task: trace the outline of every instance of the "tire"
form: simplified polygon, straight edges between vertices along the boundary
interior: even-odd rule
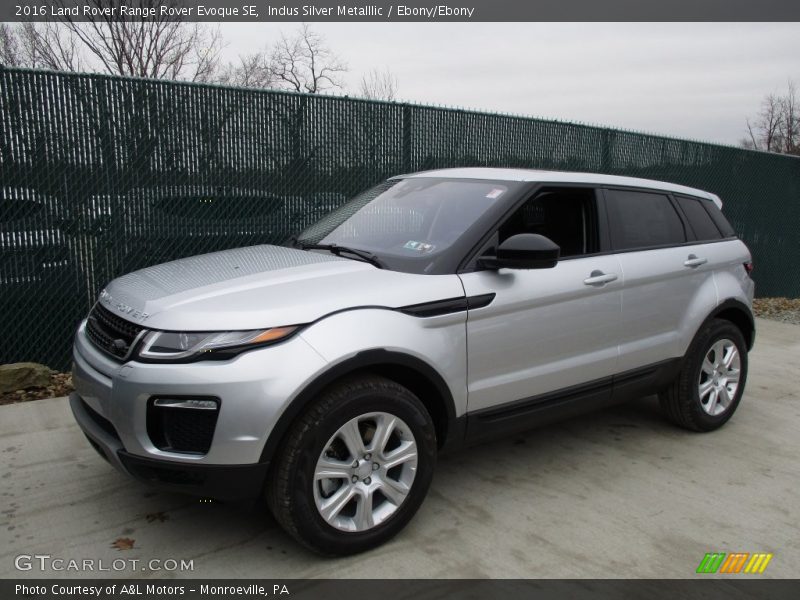
[[[717,429],[726,423],[733,415],[741,399],[746,382],[748,364],[747,347],[743,334],[737,326],[726,320],[712,319],[702,327],[693,340],[684,358],[681,370],[675,380],[660,395],[660,403],[668,418],[677,425],[693,431],[705,432]],[[735,376],[738,371],[738,380],[734,389],[730,386]],[[726,359],[734,361],[730,367],[725,366]],[[735,361],[732,354],[728,353],[735,348]]]
[[[303,545],[320,554],[331,556],[355,554],[375,547],[389,540],[409,522],[424,500],[432,479],[437,453],[436,433],[431,417],[419,399],[407,389],[390,380],[375,376],[363,376],[345,380],[330,387],[299,416],[287,433],[271,470],[266,497],[271,511],[283,528]],[[388,432],[383,444],[376,440],[380,432]],[[359,437],[364,448],[357,447]],[[323,474],[335,476],[324,479]]]

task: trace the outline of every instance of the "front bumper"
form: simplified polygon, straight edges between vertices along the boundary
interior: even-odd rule
[[[117,469],[140,480],[173,490],[223,499],[255,497],[261,493],[271,457],[262,455],[267,441],[277,421],[294,396],[326,363],[299,335],[281,344],[244,353],[230,360],[174,364],[117,363],[94,347],[86,336],[84,322],[76,334],[73,356],[73,381],[76,392],[70,396],[70,404],[76,420],[96,450]],[[182,451],[162,442],[152,429],[153,403],[156,398],[196,398],[213,397],[218,404],[217,416],[208,435],[209,444],[200,451]],[[188,422],[182,421],[177,425],[184,430]]]
[[[113,466],[122,472],[138,480],[165,490],[224,500],[254,499],[262,494],[270,463],[260,463],[245,465],[214,465],[187,463],[142,457],[126,452],[112,424],[90,408],[76,392],[69,395],[70,406],[76,421],[94,449]]]

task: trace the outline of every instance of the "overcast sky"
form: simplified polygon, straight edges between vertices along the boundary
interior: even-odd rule
[[[311,27],[326,37],[330,47],[349,64],[348,88],[355,92],[362,74],[373,68],[389,68],[399,80],[399,95],[403,100],[584,122],[731,144],[736,144],[745,134],[745,117],[755,114],[765,93],[783,90],[789,77],[800,85],[800,23],[757,24],[753,23],[598,23],[318,23]],[[281,30],[291,32],[298,23],[221,24],[227,42],[226,57],[233,59],[239,53],[252,51],[277,38]]]

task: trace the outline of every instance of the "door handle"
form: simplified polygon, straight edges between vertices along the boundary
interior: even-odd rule
[[[683,264],[687,267],[695,268],[707,263],[709,259],[703,258],[698,258],[695,254],[690,254],[687,259]]]
[[[618,279],[618,275],[612,273],[606,274],[599,270],[595,270],[591,272],[589,277],[582,282],[586,285],[595,286],[601,286],[607,283],[612,282]]]

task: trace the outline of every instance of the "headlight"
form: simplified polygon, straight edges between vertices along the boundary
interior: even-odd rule
[[[138,353],[139,358],[151,361],[176,361],[205,358],[214,359],[225,359],[246,350],[274,343],[289,337],[300,327],[289,326],[260,330],[221,332],[172,332],[152,331],[145,335]]]

